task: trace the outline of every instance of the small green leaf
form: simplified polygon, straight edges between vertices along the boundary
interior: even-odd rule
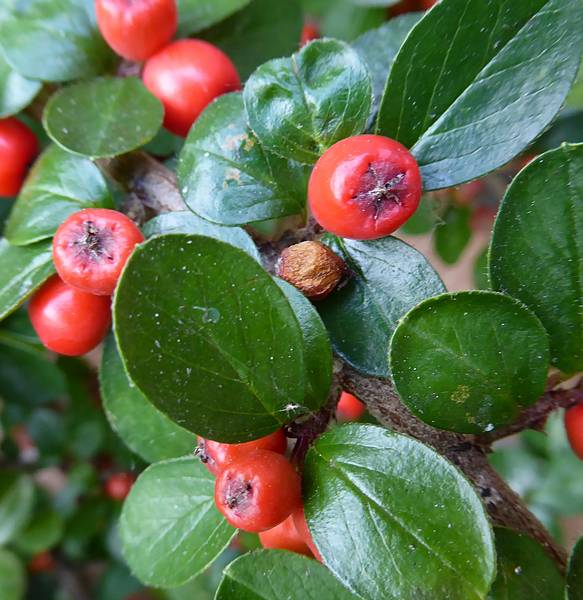
[[[576,544],[572,551],[569,561],[567,577],[567,600],[583,600],[583,537]]]
[[[226,225],[236,225],[271,219],[305,212],[308,170],[303,166],[281,158],[264,149],[248,126],[241,94],[236,93],[221,96],[204,112],[191,129],[181,154],[177,172],[182,194],[190,209],[205,219]]]
[[[563,600],[565,593],[565,582],[556,564],[550,557],[542,546],[526,535],[519,534],[507,529],[497,528],[495,532],[497,559],[497,576],[488,596],[488,600]]]
[[[4,118],[13,115],[17,113],[28,105],[40,90],[42,86],[41,82],[28,79],[24,77],[12,69],[5,60],[0,50],[0,118]]]
[[[114,337],[110,335],[105,344],[100,372],[100,383],[105,413],[113,430],[119,435],[128,447],[146,461],[150,463],[186,455],[192,452],[197,442],[193,434],[177,425],[152,405],[129,378],[125,371],[115,343]]]
[[[338,238],[330,236],[327,240],[332,249],[346,261],[351,274],[349,280],[326,299],[317,303],[317,307],[331,336],[335,350],[345,360],[362,372],[383,378],[389,375],[388,355],[390,338],[400,318],[418,303],[427,298],[444,292],[445,288],[438,275],[422,254],[397,238],[389,237],[373,241],[358,241]]]
[[[177,35],[180,37],[185,37],[209,27],[221,21],[240,10],[249,4],[250,0],[177,0],[177,4],[179,16],[178,30]]]
[[[495,224],[490,251],[490,276],[493,287],[519,299],[537,314],[550,335],[552,363],[565,372],[583,370],[583,312],[580,305],[583,289],[583,145],[565,145],[534,160],[518,175],[508,189]]]
[[[372,102],[372,84],[368,69],[355,50],[343,42],[329,39],[314,41],[290,58],[275,59],[259,67],[249,79],[243,93],[250,126],[264,146],[283,157],[310,164],[315,162],[324,151],[337,141],[364,131],[370,114]]]
[[[298,321],[283,292],[257,262],[241,250],[216,239],[192,235],[170,234],[153,238],[137,248],[128,262],[117,289],[114,305],[114,324],[119,347],[129,375],[151,402],[180,425],[209,439],[230,443],[247,441],[269,434],[299,414],[315,408],[305,396],[306,382],[302,334]]]
[[[60,514],[52,510],[45,510],[34,515],[33,517],[24,529],[20,531],[15,541],[18,550],[27,554],[32,555],[49,550],[59,542],[63,534],[64,528],[64,522]]]
[[[39,158],[28,176],[6,224],[5,235],[10,242],[17,245],[27,245],[53,236],[58,226],[70,215],[85,208],[113,208],[113,203],[104,178],[98,168],[89,160],[71,154],[52,144]]]
[[[440,258],[445,262],[449,264],[453,264],[458,260],[470,241],[472,233],[470,224],[471,212],[467,206],[460,206],[453,204],[448,207],[443,217],[443,222],[438,225],[434,233],[435,248]]]
[[[4,545],[14,539],[15,536],[27,522],[30,517],[33,506],[34,498],[34,486],[31,478],[27,475],[13,471],[3,470],[0,473],[0,545]]]
[[[544,391],[549,363],[548,338],[540,322],[533,313],[513,298],[492,292],[462,292],[442,295],[425,301],[408,313],[398,326],[391,341],[390,360],[392,375],[400,397],[410,410],[421,419],[435,427],[466,433],[478,433],[492,430],[513,421],[523,409],[535,402]]]
[[[11,552],[0,547],[0,588],[2,591],[2,600],[21,600],[24,598],[26,583],[26,575],[24,567],[19,558]]]
[[[579,68],[582,47],[583,9],[579,0],[535,0],[512,2],[505,0],[445,0],[440,2],[414,27],[396,58],[387,83],[377,123],[378,133],[398,140],[411,149],[420,166],[425,189],[447,188],[483,175],[506,163],[527,147],[549,124],[562,106]]]
[[[133,572],[143,583],[159,587],[177,587],[192,579],[207,567],[226,547],[236,532],[219,513],[214,502],[214,478],[196,457],[185,457],[154,464],[145,470],[134,485],[124,505],[120,521],[120,531],[124,556]]]
[[[326,568],[314,560],[291,552],[268,550],[261,550],[243,555],[228,565],[214,600],[282,600],[283,598],[307,600],[357,600],[355,596],[340,584]]]
[[[326,564],[342,583],[361,598],[376,600],[426,599],[482,600],[487,592],[495,575],[495,555],[492,531],[482,503],[472,486],[456,468],[433,450],[416,440],[375,426],[353,424],[335,428],[319,438],[307,455],[304,477],[304,498],[306,517],[316,545]]]
[[[162,125],[164,110],[160,101],[151,94],[139,79],[131,77],[125,78],[101,78],[75,84],[65,88],[53,95],[47,104],[43,117],[43,123],[49,136],[65,150],[91,158],[111,157],[126,153],[143,145],[152,140]]]
[[[48,241],[39,243],[24,247],[12,246],[4,239],[0,237],[0,263],[2,267],[0,271],[0,319],[4,318],[19,306],[55,272],[52,260],[52,244]]]

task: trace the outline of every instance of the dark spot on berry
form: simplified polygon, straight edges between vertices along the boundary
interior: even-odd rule
[[[253,489],[250,482],[239,477],[229,479],[225,489],[224,498],[225,504],[231,509],[241,508],[247,504],[253,495]]]
[[[78,257],[83,260],[90,260],[96,262],[104,259],[110,262],[114,262],[114,257],[109,248],[114,244],[113,233],[105,228],[99,228],[92,220],[88,220],[83,223],[82,229],[77,237],[71,242],[71,246],[75,248]]]
[[[363,211],[369,211],[370,210],[374,212],[374,218],[378,219],[382,212],[389,206],[402,206],[401,196],[406,190],[404,183],[406,177],[406,173],[398,170],[394,165],[381,162],[370,163],[367,170],[361,178],[359,183],[359,187],[353,199],[362,204]]]

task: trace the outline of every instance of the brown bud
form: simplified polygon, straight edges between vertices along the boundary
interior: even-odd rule
[[[314,300],[322,299],[330,294],[336,287],[340,281],[345,271],[345,264],[343,260],[322,243],[314,241],[306,241],[286,248],[281,254],[277,268],[277,275],[294,286],[307,297]]]

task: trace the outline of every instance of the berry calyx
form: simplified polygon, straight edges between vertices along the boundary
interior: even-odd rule
[[[335,144],[323,154],[317,162],[310,177],[308,195],[311,211],[320,225],[336,235],[354,239],[375,239],[386,236],[393,232],[412,216],[420,203],[422,184],[419,168],[415,159],[404,146],[392,139],[375,135],[362,135],[345,139]]]
[[[357,421],[362,417],[366,410],[366,405],[353,395],[343,391],[340,397],[336,410],[336,417],[339,422]]]
[[[136,479],[132,474],[125,472],[121,472],[112,475],[108,478],[105,484],[105,491],[108,497],[117,501],[123,501],[129,494],[134,483],[135,483]]]
[[[287,550],[296,553],[308,556],[312,556],[312,552],[297,529],[292,514],[287,519],[275,527],[266,531],[259,533],[259,538],[263,548]]]
[[[567,436],[572,449],[579,458],[583,460],[583,405],[578,405],[565,412],[564,419]]]
[[[230,465],[221,472],[215,483],[215,502],[218,509],[232,526],[251,532],[259,532],[271,529],[286,519],[301,503],[301,482],[299,476],[289,461],[281,455],[267,450],[258,450]]]
[[[106,209],[85,209],[71,215],[59,226],[53,240],[53,259],[58,274],[65,283],[85,292],[98,295],[112,295],[125,264],[137,244],[144,240],[144,236],[136,225],[125,215],[117,211]]]
[[[296,529],[313,555],[319,562],[324,562],[314,543],[313,539],[306,520],[303,506],[295,511],[292,516]]]
[[[141,0],[137,2],[133,0],[95,0],[95,9],[99,30],[110,47],[118,54],[127,60],[136,61],[144,61],[166,45],[171,40],[177,29],[178,18],[176,0]]]
[[[47,281],[32,297],[28,309],[31,322],[42,343],[51,350],[60,354],[71,356],[81,356],[94,348],[105,338],[111,323],[111,302],[109,297],[92,295],[67,285],[57,275]]]
[[[287,439],[283,430],[279,429],[273,433],[253,441],[236,444],[227,444],[205,439],[198,436],[198,445],[196,453],[211,473],[217,475],[225,468],[235,462],[245,457],[256,450],[266,450],[280,454],[285,454],[287,447]]]
[[[210,102],[220,95],[240,89],[241,85],[237,70],[229,58],[220,49],[205,41],[194,39],[184,39],[172,43],[146,61],[142,77],[145,85],[162,103],[165,111],[164,126],[174,134],[185,137],[193,123]]]
[[[17,119],[12,118],[0,119],[0,197],[9,197],[18,195],[27,172],[28,166],[38,153],[38,142],[36,136],[29,127]]]

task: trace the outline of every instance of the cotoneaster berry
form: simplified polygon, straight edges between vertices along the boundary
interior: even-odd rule
[[[105,491],[108,497],[117,501],[123,501],[129,494],[136,479],[131,473],[121,472],[112,475],[108,478],[105,484]]]
[[[437,2],[437,0],[421,0],[421,7],[426,10],[428,10],[434,6]]]
[[[322,558],[314,543],[313,539],[306,520],[303,506],[302,506],[295,510],[292,516],[296,529],[308,547],[315,558],[320,562],[322,562]]]
[[[268,450],[280,454],[285,454],[287,447],[287,439],[283,430],[279,429],[273,433],[253,441],[237,444],[229,444],[208,440],[198,436],[198,447],[196,453],[211,473],[217,475],[225,468],[235,462],[245,457],[256,450]]]
[[[391,234],[413,215],[419,204],[422,190],[422,183],[419,168],[415,159],[404,146],[392,139],[375,135],[362,135],[345,139],[335,144],[322,155],[315,165],[309,180],[308,195],[311,211],[320,225],[332,233],[343,237],[363,240],[380,238]]]
[[[38,140],[30,128],[16,118],[0,119],[0,197],[10,197],[18,194],[26,175],[29,163],[34,159],[38,152]]]
[[[42,343],[51,350],[60,354],[72,356],[83,355],[97,346],[105,338],[111,323],[111,302],[109,297],[92,295],[67,285],[57,276],[53,276],[33,296],[29,305],[29,314],[31,322]]]
[[[395,17],[404,14],[418,10],[417,0],[402,0],[402,1],[388,8],[390,17]]]
[[[146,62],[143,73],[143,80],[147,88],[163,103],[165,111],[164,126],[174,134],[185,137],[193,123],[208,104],[217,97],[228,92],[239,90],[241,85],[238,73],[232,62],[220,49],[205,41],[193,39],[185,39],[172,43],[153,56]]]
[[[308,556],[312,556],[312,552],[296,528],[293,516],[290,515],[287,519],[275,527],[266,531],[259,533],[259,538],[261,543],[264,548],[286,550]]]
[[[304,24],[301,34],[300,43],[301,48],[310,42],[320,37],[320,32],[318,26],[314,22],[308,21]]]
[[[265,450],[257,450],[224,469],[217,478],[215,484],[215,502],[219,510],[232,526],[251,532],[259,532],[271,529],[286,519],[301,503],[301,483],[300,478],[291,463],[279,454]]]
[[[47,551],[36,554],[30,560],[27,565],[28,569],[31,573],[45,573],[53,571],[55,567],[55,560],[53,556],[50,552]]]
[[[342,392],[336,410],[336,416],[338,421],[342,422],[357,421],[362,417],[366,410],[366,406],[357,398],[353,395],[346,392]]]
[[[95,0],[95,10],[99,29],[109,46],[118,54],[126,59],[134,61],[144,61],[169,43],[176,31],[178,19],[176,0]]]
[[[564,417],[565,426],[569,442],[576,455],[583,460],[583,405],[578,405],[566,411]]]
[[[137,244],[145,239],[137,226],[125,215],[117,211],[106,209],[85,209],[70,216],[59,226],[53,240],[53,258],[58,274],[65,283],[86,292],[99,295],[112,295],[124,265]]]

